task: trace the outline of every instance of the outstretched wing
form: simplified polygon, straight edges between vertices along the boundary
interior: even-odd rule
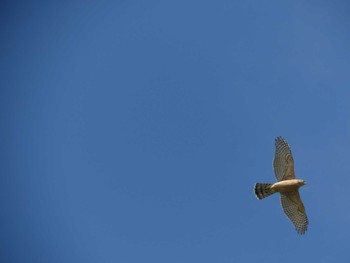
[[[304,206],[301,199],[298,191],[294,191],[287,194],[281,194],[281,202],[283,209],[284,213],[287,215],[290,220],[294,225],[296,230],[299,234],[304,234],[307,229],[308,225],[308,219],[305,210]]]
[[[285,140],[281,137],[277,137],[275,140],[275,155],[273,163],[274,171],[277,181],[279,181],[291,179],[295,179],[294,168],[294,162],[290,148],[290,147],[286,140]]]

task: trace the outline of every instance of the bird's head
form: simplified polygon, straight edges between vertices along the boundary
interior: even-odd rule
[[[300,187],[301,186],[302,186],[306,185],[306,181],[302,180],[299,180]]]

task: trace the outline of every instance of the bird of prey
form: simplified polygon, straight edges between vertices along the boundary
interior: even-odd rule
[[[294,172],[294,161],[290,147],[286,140],[281,137],[277,137],[275,140],[275,156],[273,162],[274,171],[277,182],[275,183],[256,183],[254,188],[255,194],[258,199],[262,199],[279,191],[281,198],[281,204],[284,212],[294,225],[296,230],[299,234],[303,234],[306,232],[308,225],[308,220],[304,206],[299,194],[298,189],[307,183],[304,180],[296,179]]]

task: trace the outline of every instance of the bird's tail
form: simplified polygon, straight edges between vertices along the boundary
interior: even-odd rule
[[[272,184],[268,183],[256,183],[254,189],[255,194],[257,198],[261,200],[262,199],[267,197],[276,192],[271,189]]]

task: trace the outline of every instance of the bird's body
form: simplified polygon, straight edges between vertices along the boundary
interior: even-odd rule
[[[304,234],[308,226],[308,220],[304,206],[299,195],[298,189],[302,186],[306,184],[304,180],[296,179],[294,172],[294,162],[289,145],[282,137],[277,137],[275,141],[275,157],[273,163],[274,170],[277,181],[276,183],[256,183],[254,188],[255,194],[258,199],[262,199],[277,192],[281,194],[281,201],[282,207],[285,213],[294,225],[299,234]]]
[[[290,192],[296,191],[299,188],[305,184],[304,180],[294,179],[288,179],[290,180],[285,180],[274,183],[271,187],[271,190],[278,192],[282,194],[287,194]]]

